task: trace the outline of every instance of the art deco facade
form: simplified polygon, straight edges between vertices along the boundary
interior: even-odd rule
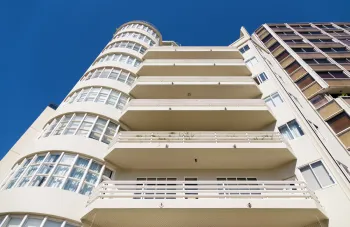
[[[346,144],[341,137],[345,129],[338,133],[329,120],[336,114],[341,114],[347,111],[344,97],[332,101],[329,95],[319,100],[328,99],[314,109],[308,100],[318,91],[305,93],[297,88],[287,74],[293,72],[282,68],[294,63],[278,65],[278,54],[268,48],[278,42],[278,48],[289,51],[288,47],[269,25],[265,25],[250,37],[243,27],[240,38],[228,47],[190,47],[178,46],[175,42],[162,40],[162,36],[154,26],[142,21],[132,21],[118,28],[112,39],[63,101],[57,108],[47,107],[33,124],[0,162],[0,227],[71,227],[75,226],[166,227],[200,226],[207,227],[255,227],[260,226],[279,227],[348,226],[350,219],[347,214],[349,207],[349,184],[345,168],[350,165]],[[311,76],[313,71],[293,51],[284,57],[294,58]],[[333,62],[335,66],[340,67],[345,75],[346,63]],[[317,108],[329,105],[331,109],[322,111]],[[330,94],[336,87],[324,89]],[[268,36],[275,42],[263,40]]]

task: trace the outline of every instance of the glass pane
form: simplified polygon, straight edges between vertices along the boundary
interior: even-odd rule
[[[44,227],[60,227],[62,224],[62,222],[60,222],[52,220],[47,220],[44,225]]]
[[[303,135],[304,135],[304,134],[298,123],[294,120],[290,122],[289,121],[288,125],[290,129],[291,129],[294,136],[295,137],[299,137]]]
[[[105,168],[103,175],[104,176],[109,177],[107,178],[111,178],[113,171],[107,168]]]
[[[50,154],[49,157],[44,161],[46,162],[55,163],[60,156],[59,154]]]
[[[47,177],[45,176],[36,176],[30,185],[33,186],[39,186],[43,185],[43,184],[45,181]]]
[[[81,158],[79,157],[75,165],[81,167],[86,168],[89,162],[89,160],[84,158]]]
[[[76,191],[77,188],[79,184],[79,181],[74,180],[70,179],[68,179],[64,187],[64,190],[72,191]]]
[[[57,188],[61,186],[63,182],[63,178],[57,177],[51,177],[49,181],[47,186],[50,187],[52,187]]]
[[[98,174],[93,173],[89,172],[88,172],[86,176],[85,181],[89,183],[94,184],[96,183],[98,178]]]
[[[65,176],[69,169],[69,166],[58,165],[55,170],[53,174],[54,175],[61,176]]]
[[[278,128],[280,132],[285,138],[286,139],[290,140],[294,139],[293,135],[292,134],[286,125],[282,125],[284,126],[281,126]]]
[[[104,129],[107,122],[107,120],[103,119],[101,119],[99,118],[94,126],[92,130],[92,132],[91,132],[89,137],[94,139],[99,140]]]
[[[311,164],[313,171],[317,177],[317,178],[320,182],[323,187],[334,184],[335,183],[331,176],[330,176],[328,172],[321,161],[318,161],[318,162]]]
[[[306,166],[300,169],[300,170],[306,182],[308,187],[312,190],[316,190],[321,188],[320,184],[319,184],[314,175],[309,166]]]
[[[42,223],[43,219],[35,218],[33,218],[29,217],[24,224],[23,227],[40,227],[41,223]]]
[[[21,217],[11,217],[6,226],[7,227],[18,227],[20,224],[23,218]]]
[[[103,166],[99,164],[94,161],[91,163],[91,165],[89,169],[91,170],[99,173],[102,167]]]
[[[23,177],[25,178],[21,178],[23,179],[19,182],[18,187],[25,187],[23,186],[27,185],[28,181],[29,183],[30,177]]]
[[[91,192],[93,188],[93,186],[86,184],[84,184],[79,193],[85,195],[89,195]]]
[[[60,161],[60,164],[72,164],[73,161],[76,156],[77,155],[65,154],[64,155]]]
[[[38,173],[41,174],[49,174],[53,168],[53,165],[49,165],[45,164],[46,165],[42,165],[39,170]]]
[[[283,100],[282,99],[278,93],[276,93],[272,95],[273,103],[274,101],[275,106],[279,106],[282,102],[283,104]]]
[[[26,176],[32,176],[38,168],[40,166],[36,165],[34,166],[30,166],[27,171],[25,175]]]
[[[78,179],[81,179],[82,178],[84,173],[84,169],[78,168],[74,167],[76,168],[73,168],[72,173],[71,171],[70,177]]]
[[[266,104],[271,108],[273,108],[275,106],[271,98],[269,97],[264,99]]]
[[[80,123],[82,120],[84,116],[84,114],[76,114],[72,120],[70,122],[65,130],[63,134],[66,135],[70,135],[74,134],[78,127],[79,127]]]
[[[89,131],[90,131],[94,121],[95,121],[96,117],[97,116],[93,116],[87,115],[84,119],[82,123],[79,128],[79,129],[76,134],[78,135],[82,135],[83,136],[87,135]]]

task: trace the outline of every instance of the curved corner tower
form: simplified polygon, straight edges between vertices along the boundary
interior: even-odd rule
[[[160,32],[151,24],[141,21],[132,21],[122,25],[58,108],[47,107],[0,163],[0,227],[71,227],[80,225],[102,227],[118,226],[123,227],[137,227],[148,226],[165,227],[202,226],[237,227],[244,223],[236,220],[243,218],[247,227],[254,227],[264,223],[268,226],[277,226],[282,223],[274,218],[274,209],[281,219],[298,227],[313,222],[316,215],[320,220],[327,219],[314,196],[302,181],[282,181],[294,174],[296,159],[289,146],[275,128],[276,120],[261,97],[261,92],[251,77],[251,73],[237,47],[179,47],[175,42],[163,41]],[[295,222],[293,215],[301,217]],[[261,209],[246,209],[259,206]]]

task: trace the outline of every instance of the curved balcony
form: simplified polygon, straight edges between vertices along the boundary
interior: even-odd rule
[[[93,223],[98,226],[103,227],[121,225],[125,227],[137,227],[146,226],[165,227],[199,226],[208,227],[214,226],[221,227],[258,227],[262,226],[277,227],[287,227],[306,226],[328,219],[314,194],[308,190],[304,182],[292,181],[163,181],[109,181],[101,183],[90,197],[82,222],[86,224]]]
[[[250,76],[251,72],[250,71],[242,59],[146,59],[141,66],[138,72],[138,76]]]
[[[78,82],[69,93],[68,95],[72,94],[76,91],[83,89],[81,88],[92,87],[105,87],[115,89],[124,93],[127,94],[130,92],[130,87],[128,84],[121,82],[117,80],[106,78],[92,78],[92,79],[81,81]]]
[[[96,69],[105,67],[108,68],[114,67],[127,70],[128,71],[135,75],[139,69],[139,67],[135,67],[128,64],[115,61],[106,61],[104,62],[97,62],[93,65],[92,65],[88,68],[86,72],[88,72]]]
[[[90,157],[96,158],[100,161],[103,161],[107,151],[108,145],[97,140],[93,140],[93,139],[76,135],[72,135],[68,136],[64,135],[54,135],[56,136],[51,136],[43,138],[36,140],[33,146],[29,147],[22,152],[20,159],[29,155],[35,154],[40,152],[49,151],[64,151],[84,155]]]
[[[115,48],[111,48],[107,50],[105,50],[98,55],[96,59],[100,59],[99,58],[108,54],[119,53],[124,53],[130,56],[137,57],[135,58],[142,59],[144,55],[132,49],[126,48],[117,47]]]
[[[162,77],[156,76],[144,76],[138,78],[131,89],[130,93],[134,98],[141,99],[139,98],[148,99],[226,99],[233,99],[256,98],[261,96],[261,92],[252,78],[248,77],[221,77],[211,76],[213,77],[205,76],[200,77],[182,76],[166,76]]]
[[[71,113],[83,112],[84,113],[92,113],[101,116],[105,118],[111,119],[115,121],[118,121],[121,115],[121,110],[118,109],[110,105],[94,102],[75,102],[71,103],[64,103],[59,106],[54,114],[50,119],[50,120],[55,118],[64,114]]]
[[[105,157],[109,162],[126,169],[269,169],[276,168],[295,161],[296,159],[287,144],[279,133],[266,131],[258,132],[189,132],[164,132],[127,131],[123,132],[119,132],[115,139],[111,142],[108,153]]]
[[[221,46],[207,46],[209,47],[201,46],[202,47],[194,46],[154,46],[147,50],[145,54],[144,59],[244,59],[237,48],[224,46],[220,47]]]
[[[56,188],[42,187],[25,187],[21,188],[15,188],[7,190],[0,191],[0,213],[30,213],[44,215],[54,216],[74,221],[79,222],[82,215],[81,211],[85,208],[88,197],[80,194],[71,192]]]
[[[132,99],[125,107],[120,120],[122,123],[132,130],[137,130],[142,131],[146,130],[159,131],[246,131],[254,131],[261,130],[268,126],[275,123],[276,120],[263,100],[257,99],[226,99],[220,100],[214,99]]]
[[[146,36],[151,39],[151,40],[157,44],[159,44],[161,39],[161,37],[159,40],[151,34],[141,29],[135,28],[129,28],[131,27],[127,28],[123,30],[117,31],[116,35],[123,33],[130,32],[128,33],[135,32],[136,32]],[[113,40],[118,40],[119,37],[114,36]]]

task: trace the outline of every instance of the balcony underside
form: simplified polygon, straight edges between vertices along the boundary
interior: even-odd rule
[[[327,218],[312,199],[282,198],[269,200],[248,198],[246,199],[234,199],[234,201],[227,199],[187,199],[177,200],[152,199],[148,200],[132,199],[99,199],[88,206],[86,214],[82,219],[83,223],[90,224],[93,222],[93,226],[106,227],[114,226],[123,227],[146,227],[150,226],[157,227],[199,227],[271,227],[303,227],[327,219]]]
[[[126,125],[130,130],[147,131],[258,131],[275,123],[275,119],[268,109],[267,107],[242,107],[238,106],[228,107],[195,107],[189,106],[185,107],[171,106],[167,107],[161,107],[157,106],[145,107],[127,107],[119,121]]]
[[[172,46],[166,47],[161,47],[155,46],[148,49],[144,56],[144,59],[244,59],[238,50],[238,49],[230,47],[224,46],[226,47],[204,47],[206,46],[200,47],[176,47]]]
[[[197,61],[189,60],[181,62],[165,62],[154,60],[145,60],[137,74],[140,76],[250,76],[251,73],[243,61],[239,62],[231,61],[217,62],[207,61],[209,62]]]
[[[131,89],[130,94],[135,98],[140,99],[249,99],[256,98],[261,96],[261,92],[255,83],[233,83],[229,84],[207,83],[185,84],[166,82],[159,83],[155,84],[147,83],[138,83]]]
[[[217,144],[213,143],[192,143],[188,144],[180,143],[168,143],[164,142],[160,143],[116,143],[105,158],[111,163],[126,169],[269,169],[281,166],[295,160],[295,157],[285,144],[281,141],[280,143],[270,143],[266,142],[256,143],[221,143]]]

